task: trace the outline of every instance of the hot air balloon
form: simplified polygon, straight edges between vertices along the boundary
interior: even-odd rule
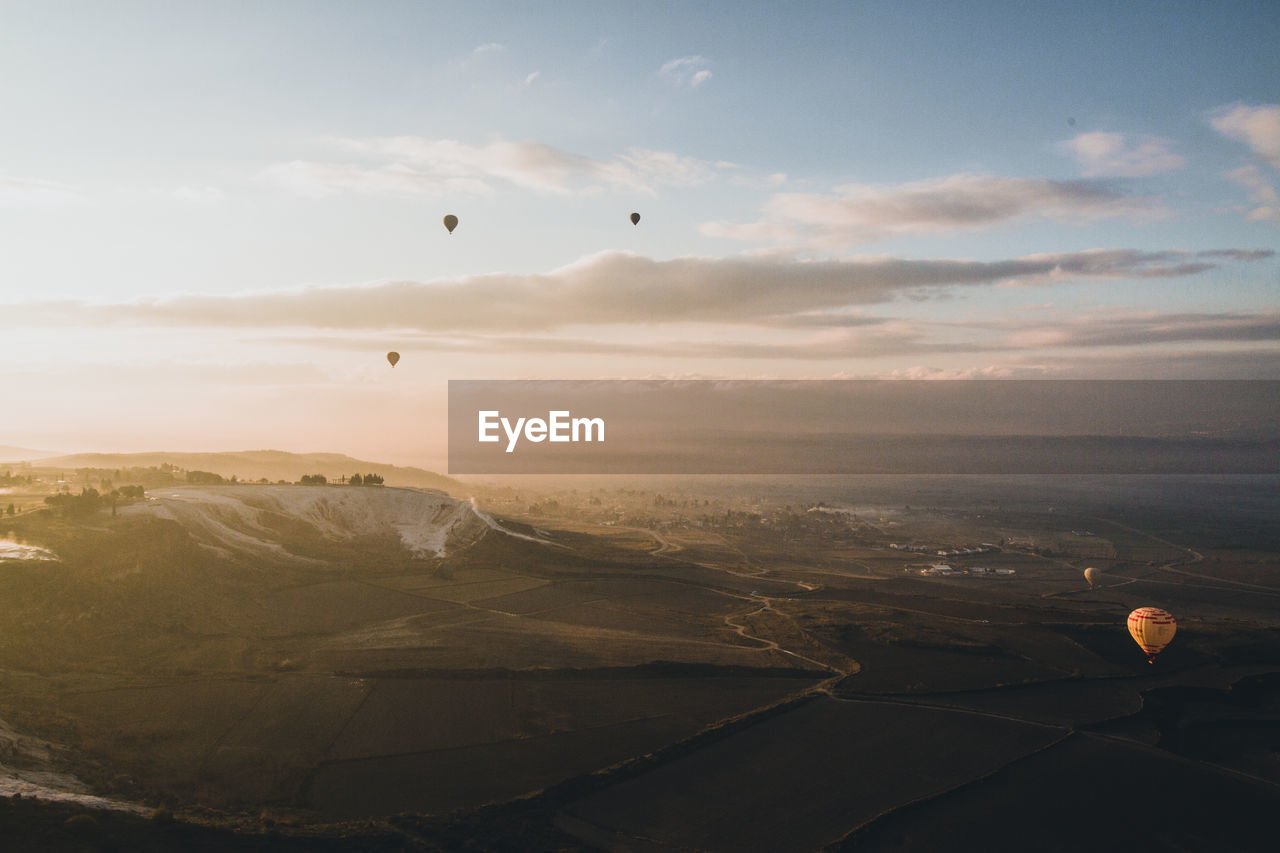
[[[443,217],[443,223],[450,234],[452,234],[459,222],[457,217],[451,213]]]
[[[636,212],[630,213],[630,220],[633,225],[637,225],[640,220],[640,215]]]
[[[386,357],[391,366],[394,368],[400,359],[400,356],[398,352],[393,351],[387,353]]]
[[[1095,588],[1096,583],[1102,573],[1097,568],[1089,567],[1084,570],[1084,576],[1091,589]]]
[[[1168,612],[1158,608],[1148,606],[1135,609],[1128,617],[1127,623],[1130,634],[1147,655],[1149,663],[1154,663],[1154,657],[1168,645],[1176,631],[1176,623],[1174,617]]]

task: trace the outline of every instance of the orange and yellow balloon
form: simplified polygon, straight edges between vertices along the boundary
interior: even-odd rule
[[[1127,622],[1129,633],[1147,655],[1149,663],[1154,663],[1154,657],[1164,649],[1172,639],[1176,631],[1176,621],[1170,613],[1159,608],[1149,606],[1138,608],[1129,614]]]
[[[1091,589],[1095,588],[1097,582],[1101,573],[1097,568],[1090,567],[1085,569],[1083,574]]]

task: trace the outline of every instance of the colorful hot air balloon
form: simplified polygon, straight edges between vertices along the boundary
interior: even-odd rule
[[[1089,567],[1084,570],[1084,576],[1091,589],[1095,588],[1097,580],[1100,578],[1101,572],[1097,568]]]
[[[443,217],[443,223],[450,234],[452,234],[459,222],[457,217],[451,213]]]
[[[1147,655],[1149,663],[1154,663],[1154,657],[1168,645],[1176,631],[1176,621],[1170,613],[1158,608],[1148,606],[1135,609],[1128,617],[1127,623],[1130,634]]]
[[[392,351],[387,353],[386,357],[391,366],[394,368],[400,359],[399,352]]]
[[[633,225],[637,225],[640,220],[640,215],[636,212],[630,213],[630,220]]]

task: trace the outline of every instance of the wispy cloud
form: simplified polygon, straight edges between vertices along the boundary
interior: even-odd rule
[[[591,356],[598,359],[644,357],[646,365],[654,359],[674,359],[683,363],[677,374],[654,373],[649,378],[714,378],[722,374],[687,369],[691,360],[703,363],[731,360],[814,365],[809,378],[913,379],[922,380],[1036,378],[1119,379],[1280,379],[1280,348],[1246,343],[1234,346],[1215,341],[1186,338],[1173,347],[1156,343],[1123,347],[1086,347],[1042,348],[990,341],[989,335],[952,344],[929,340],[927,324],[894,323],[891,329],[857,340],[853,335],[796,342],[722,341],[692,342],[685,338],[657,343],[627,343],[579,338],[516,336],[415,336],[313,335],[264,339],[275,345],[302,346],[372,354],[392,346],[407,356],[412,353],[487,355]],[[938,360],[947,365],[919,363],[900,367],[850,367],[860,362],[870,366],[887,355],[897,360]]]
[[[172,190],[172,196],[178,200],[195,204],[207,204],[222,201],[225,197],[225,193],[217,187],[207,186],[181,186]]]
[[[1075,316],[1065,321],[1035,325],[1018,324],[999,340],[1002,347],[1013,348],[1044,347],[1063,348],[1129,347],[1156,344],[1205,342],[1261,342],[1280,343],[1280,314],[1200,313],[1164,314],[1148,312],[1139,314]]]
[[[447,194],[487,194],[494,191],[489,184],[477,178],[452,176],[415,169],[399,163],[380,166],[369,166],[347,163],[322,163],[297,160],[273,165],[260,172],[260,179],[273,186],[307,197],[319,199],[347,192],[372,195],[435,196]]]
[[[699,55],[692,55],[671,60],[665,63],[659,70],[659,74],[679,87],[695,88],[703,84],[712,77],[709,60]]]
[[[767,202],[758,221],[750,223],[710,222],[700,226],[706,236],[833,249],[905,233],[938,232],[985,227],[1014,221],[1044,219],[1062,222],[1085,222],[1116,216],[1148,218],[1164,213],[1151,198],[1129,196],[1108,185],[1093,181],[1066,181],[959,174],[942,178],[899,184],[853,184],[836,187],[832,194],[796,193],[776,194]]]
[[[478,46],[473,51],[474,54],[479,55],[499,53],[506,51],[506,46],[500,43],[494,42],[489,42]]]
[[[1195,350],[1152,347],[1147,349],[1117,353],[1108,349],[1096,352],[1080,351],[1065,355],[1023,354],[1001,354],[995,364],[972,367],[942,367],[922,365],[893,370],[881,376],[866,374],[856,378],[934,379],[1030,378],[1091,379],[1280,379],[1280,363],[1274,350],[1245,349]]]
[[[522,84],[526,87],[531,87],[541,76],[541,71],[534,71],[526,76]]]
[[[1256,154],[1275,168],[1280,169],[1280,105],[1264,105],[1254,106],[1236,104],[1218,111],[1211,119],[1211,124],[1220,133],[1245,142]]]
[[[1249,261],[1262,260],[1273,256],[1274,252],[1270,250],[1254,249],[1250,250],[1236,249],[1220,249],[1216,250],[1206,250],[1195,252],[1196,257],[1223,258],[1234,260]]]
[[[1220,110],[1210,118],[1211,125],[1218,131],[1229,137],[1245,142],[1259,158],[1276,169],[1280,169],[1280,105],[1267,105],[1251,106],[1238,103]],[[1273,181],[1253,163],[1226,173],[1225,177],[1244,188],[1251,204],[1237,208],[1251,221],[1267,221],[1280,224],[1280,206]]]
[[[0,206],[19,207],[55,207],[82,203],[86,200],[79,191],[67,185],[51,181],[7,176],[0,174]]]
[[[667,152],[633,148],[620,155],[618,159],[632,169],[642,180],[663,185],[685,187],[701,185],[712,180],[719,171],[736,169],[735,164],[722,161],[711,162]]]
[[[453,333],[449,334],[397,334],[393,338],[326,334],[270,338],[272,344],[300,345],[355,351],[377,350],[381,346],[393,346],[402,351],[497,355],[514,354],[565,356],[637,357],[690,360],[764,360],[811,362],[933,356],[1000,354],[1009,370],[1014,360],[1033,355],[1042,358],[1065,352],[1088,358],[1120,350],[1134,354],[1176,343],[1184,357],[1195,353],[1186,346],[1235,344],[1234,353],[1254,358],[1280,355],[1280,315],[1273,313],[1249,314],[1112,314],[1102,317],[1071,316],[1026,327],[1008,320],[973,323],[941,323],[889,318],[867,318],[867,322],[833,330],[772,338],[723,336],[716,339],[695,340],[687,336],[649,336],[644,340],[620,341],[559,335]],[[913,378],[961,378],[953,370],[979,370],[997,376],[995,368],[915,368]]]
[[[1245,188],[1252,206],[1244,208],[1246,218],[1252,221],[1268,221],[1280,224],[1280,199],[1273,184],[1256,166],[1251,164],[1226,173],[1227,178]]]
[[[982,366],[941,368],[932,366],[918,365],[905,368],[894,369],[882,377],[862,377],[865,378],[880,378],[906,380],[962,380],[1030,378],[1043,378],[1047,371],[1042,365],[1011,365],[1003,364]]]
[[[1093,132],[1080,134],[1060,145],[1060,149],[1076,158],[1085,177],[1142,177],[1182,169],[1185,164],[1185,159],[1171,151],[1172,144],[1170,140],[1153,137],[1144,137],[1130,141],[1121,133]]]
[[[672,153],[632,148],[607,161],[572,153],[537,142],[515,142],[499,139],[477,146],[454,140],[404,136],[372,138],[343,138],[326,140],[334,149],[345,153],[355,161],[333,162],[294,161],[272,165],[261,173],[261,178],[272,185],[307,196],[319,198],[345,192],[376,194],[426,195],[493,192],[495,181],[538,192],[564,195],[613,187],[651,195],[660,186],[692,186],[711,180],[719,170],[729,168],[732,164],[714,163]]]
[[[1131,249],[1100,249],[990,261],[873,258],[809,261],[747,257],[723,259],[683,258],[661,261],[621,252],[600,253],[545,274],[496,274],[430,282],[393,282],[364,286],[313,288],[229,296],[182,296],[130,304],[94,305],[79,302],[35,303],[7,306],[0,313],[0,323],[23,325],[75,325],[144,324],[241,328],[392,329],[430,333],[535,333],[582,325],[628,325],[641,328],[673,323],[717,323],[779,328],[820,327],[822,313],[831,313],[827,325],[836,330],[878,325],[851,320],[846,309],[963,288],[996,286],[1012,280],[1175,278],[1206,272],[1226,260],[1256,261],[1272,256],[1271,251],[1219,250],[1210,255],[1175,251],[1147,252]]]

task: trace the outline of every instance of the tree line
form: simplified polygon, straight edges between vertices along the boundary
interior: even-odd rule
[[[102,494],[96,489],[84,487],[79,494],[61,493],[45,497],[43,502],[61,516],[73,518],[81,518],[106,507],[110,507],[114,516],[118,502],[144,499],[145,489],[140,485],[125,485]]]
[[[378,486],[384,484],[384,477],[371,473],[362,475],[357,473],[348,478],[342,478],[342,484],[357,486]],[[303,475],[298,482],[301,485],[325,485],[329,483],[328,479],[321,474]]]

